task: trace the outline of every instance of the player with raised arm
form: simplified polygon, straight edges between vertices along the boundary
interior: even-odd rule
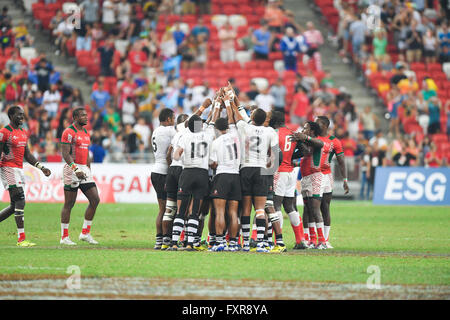
[[[297,144],[291,140],[292,134],[295,131],[285,126],[285,118],[283,113],[274,110],[269,124],[278,132],[279,146],[283,154],[282,158],[282,162],[274,176],[274,206],[280,221],[283,221],[281,206],[283,206],[289,218],[295,237],[296,245],[295,243],[294,249],[299,249],[302,245],[304,238],[301,218],[296,208],[296,177],[297,177],[292,164],[292,158]]]
[[[318,124],[309,120],[304,126],[303,132],[294,133],[292,140],[301,141],[305,148],[304,156],[301,162],[300,168],[302,176],[301,184],[302,190],[302,195],[305,200],[305,205],[307,206],[308,218],[308,223],[310,234],[314,233],[317,228],[318,242],[316,249],[327,249],[324,236],[323,227],[323,219],[320,210],[321,201],[323,193],[323,175],[321,170],[322,165],[325,160],[323,155],[328,153],[330,144],[317,138],[320,133],[320,128]]]
[[[242,214],[241,221],[244,244],[243,251],[250,251],[250,217],[253,204],[255,208],[257,232],[257,252],[269,252],[264,245],[264,236],[266,229],[265,207],[267,199],[268,189],[268,180],[267,176],[271,174],[266,170],[269,157],[273,156],[278,150],[278,141],[270,130],[263,125],[266,120],[266,112],[261,109],[254,110],[251,116],[251,123],[245,121],[238,108],[233,104],[233,111],[241,142],[241,168],[240,173],[242,193]]]
[[[345,195],[349,193],[349,189],[346,169],[345,164],[344,154],[341,142],[335,136],[327,134],[330,123],[329,119],[325,116],[318,116],[316,122],[320,128],[320,134],[318,138],[324,141],[328,141],[330,144],[330,148],[329,153],[326,157],[322,167],[322,172],[324,176],[323,187],[323,196],[321,204],[321,211],[324,222],[324,236],[326,240],[327,249],[333,249],[329,242],[329,233],[331,228],[330,207],[330,203],[332,198],[333,184],[334,182],[331,170],[331,163],[332,159],[335,154],[343,181],[343,187],[345,191]]]
[[[79,236],[79,240],[88,242],[90,244],[99,244],[91,235],[91,226],[100,200],[97,187],[93,178],[90,167],[91,160],[89,156],[90,135],[84,127],[88,122],[88,116],[86,111],[82,106],[73,110],[73,124],[63,131],[61,139],[61,144],[62,156],[65,162],[63,169],[64,197],[64,204],[61,213],[61,237],[60,244],[69,245],[75,245],[77,244],[69,239],[69,224],[71,211],[76,201],[78,190],[79,188],[87,198],[89,203],[86,209],[82,230]]]
[[[151,181],[157,195],[159,209],[156,221],[156,242],[154,248],[156,250],[160,250],[163,243],[163,231],[162,226],[163,216],[166,210],[166,206],[167,194],[165,190],[166,178],[168,170],[167,153],[172,139],[176,133],[174,126],[174,112],[168,108],[164,108],[159,114],[160,126],[153,131],[151,139],[155,160],[155,164],[151,173]]]
[[[183,169],[182,162],[179,160],[173,160],[173,154],[179,140],[187,128],[185,126],[185,122],[188,118],[188,115],[184,114],[180,114],[177,118],[176,134],[172,139],[167,151],[166,161],[169,166],[167,173],[165,185],[165,191],[167,194],[167,200],[165,208],[165,212],[162,220],[163,242],[160,250],[165,250],[169,248],[170,245],[173,220],[176,214],[177,208],[177,195],[179,178]]]
[[[181,137],[175,150],[173,158],[176,160],[182,159],[183,166],[183,170],[180,176],[177,200],[179,202],[178,211],[173,223],[171,250],[177,250],[177,243],[184,225],[184,221],[190,202],[192,195],[192,213],[189,219],[187,232],[188,240],[186,248],[187,251],[199,250],[200,245],[194,245],[195,236],[196,236],[199,223],[199,212],[203,199],[208,194],[208,183],[209,179],[208,174],[210,147],[215,136],[214,129],[214,121],[219,112],[215,112],[215,118],[208,124],[205,130],[203,128],[203,123],[199,115],[195,114],[189,118],[188,123],[189,130]],[[204,103],[201,107],[203,111],[206,107],[210,103]]]
[[[50,170],[39,163],[31,153],[27,144],[28,137],[25,131],[21,128],[24,122],[24,110],[19,106],[13,106],[9,108],[7,113],[10,120],[9,124],[0,130],[0,169],[1,179],[5,190],[8,190],[10,197],[10,205],[6,208],[0,211],[0,222],[6,219],[14,213],[18,234],[18,239],[17,246],[24,247],[31,247],[36,245],[26,239],[24,228],[24,219],[25,197],[24,190],[25,178],[23,172],[23,160],[38,168],[47,176],[51,174]]]
[[[237,251],[238,222],[238,205],[241,198],[241,188],[239,172],[240,162],[240,154],[241,150],[239,138],[236,128],[229,94],[227,94],[224,101],[219,98],[220,102],[216,102],[214,109],[216,110],[220,108],[220,103],[224,102],[226,109],[228,120],[224,118],[220,118],[215,121],[215,128],[219,131],[220,135],[212,144],[210,158],[211,162],[211,168],[216,169],[216,175],[214,176],[211,194],[213,200],[215,211],[215,223],[216,243],[209,251]],[[225,215],[226,210],[228,216],[230,241],[228,247],[224,238],[226,230]]]

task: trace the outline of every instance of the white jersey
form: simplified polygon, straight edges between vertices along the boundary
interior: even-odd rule
[[[241,168],[246,167],[257,167],[266,168],[268,160],[268,150],[278,145],[278,137],[275,131],[271,127],[257,126],[245,122],[241,120],[237,122],[236,126],[238,128],[241,139]]]
[[[183,149],[183,153],[181,157],[182,162],[184,168],[199,168],[208,170],[209,166],[210,149],[213,141],[215,137],[214,127],[210,124],[206,129],[201,131],[202,132],[193,133],[189,130],[184,133],[178,142],[178,147]]]
[[[171,141],[172,148],[172,152],[171,156],[172,162],[171,161],[170,167],[175,166],[183,166],[181,159],[179,160],[175,160],[173,156],[174,156],[174,153],[178,145],[178,143],[180,139],[185,131],[185,130],[182,129],[181,131],[177,131],[177,132]]]
[[[240,160],[241,150],[239,137],[235,125],[231,125],[227,133],[220,136],[212,143],[210,159],[213,162],[217,162],[216,175],[222,173],[239,174]]]
[[[161,126],[154,130],[151,138],[155,159],[155,164],[153,172],[164,175],[167,174],[168,165],[166,159],[167,151],[171,143],[173,137],[175,136],[176,132],[175,128],[172,126]]]

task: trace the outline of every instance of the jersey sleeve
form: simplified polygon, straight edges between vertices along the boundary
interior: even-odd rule
[[[279,145],[279,139],[278,135],[275,130],[272,129],[271,131],[270,129],[271,139],[270,145],[272,148]]]
[[[0,142],[4,143],[8,140],[9,136],[9,131],[7,129],[3,128],[0,131]]]
[[[65,129],[61,137],[61,143],[66,144],[72,144],[72,141],[74,137],[73,131],[69,129]]]
[[[342,144],[339,139],[335,138],[337,139],[334,139],[334,150],[337,156],[342,155],[340,154],[344,154],[344,153],[343,149]]]
[[[217,162],[217,141],[213,141],[212,145],[211,143],[210,156],[210,163],[213,162]]]

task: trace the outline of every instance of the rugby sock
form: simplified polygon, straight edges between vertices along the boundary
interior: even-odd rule
[[[250,228],[250,216],[242,216],[241,218],[241,222],[242,234],[244,246],[249,246]]]
[[[276,237],[276,244],[280,246],[285,246],[283,239],[283,238],[282,234],[277,234]]]
[[[18,233],[18,242],[24,241],[25,239],[25,235],[24,228],[21,228],[17,229]]]
[[[257,210],[256,211],[256,217],[257,237],[257,242],[259,243],[263,241],[264,239],[264,235],[266,227],[266,222],[264,214],[264,209],[259,209]]]
[[[194,246],[195,238],[196,237],[199,223],[197,216],[191,215],[191,217],[188,221],[187,231],[188,245]]]
[[[92,221],[89,221],[85,219],[83,224],[82,233],[83,234],[89,234],[90,232]]]
[[[309,233],[310,241],[316,244],[316,223],[314,222],[312,223],[308,223]]]
[[[232,247],[236,246],[236,238],[230,238],[229,246]]]
[[[271,246],[273,243],[273,227],[271,222],[269,219],[267,229],[267,240]]]
[[[309,242],[310,241],[309,228],[303,228],[304,238],[305,240]]]
[[[173,224],[172,239],[172,245],[176,245],[178,242],[182,233],[184,234],[184,229],[183,231],[184,223],[184,219],[177,217],[174,220]]]
[[[170,245],[171,238],[169,234],[167,234],[163,235],[163,237],[162,244],[165,245]]]
[[[64,238],[69,236],[69,224],[65,224],[61,223],[61,239],[65,239]]]
[[[160,246],[163,244],[163,235],[161,234],[157,234],[156,237],[156,241],[155,245]]]
[[[329,234],[330,232],[331,226],[326,226],[325,224],[324,229],[324,237],[327,242],[328,242],[329,238]]]
[[[283,217],[283,213],[280,211],[275,212],[277,213],[279,217],[280,227],[282,230],[283,226],[284,219]]]
[[[298,212],[294,211],[289,213],[288,214],[292,228],[293,229],[296,241],[297,244],[301,242],[304,238],[304,233],[301,218]]]
[[[211,247],[212,246],[216,243],[216,234],[214,233],[209,233],[208,238],[208,243]]]
[[[216,238],[216,245],[220,245],[222,244],[223,246],[224,239],[223,241],[223,236],[221,235],[217,235]]]
[[[316,223],[317,233],[319,243],[323,243],[325,242],[324,233],[324,226],[323,222],[319,222],[321,223]]]

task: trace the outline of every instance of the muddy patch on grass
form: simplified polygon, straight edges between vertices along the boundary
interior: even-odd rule
[[[350,284],[284,281],[229,280],[193,279],[156,279],[134,278],[81,278],[79,289],[68,289],[65,278],[41,275],[37,276],[27,275],[9,275],[0,277],[0,299],[159,299],[211,299],[230,300],[237,299],[241,300],[250,299],[275,300],[328,299],[346,300],[353,299],[441,299],[446,300],[450,299],[450,286],[400,285],[381,285],[381,289],[368,289],[365,284]]]

